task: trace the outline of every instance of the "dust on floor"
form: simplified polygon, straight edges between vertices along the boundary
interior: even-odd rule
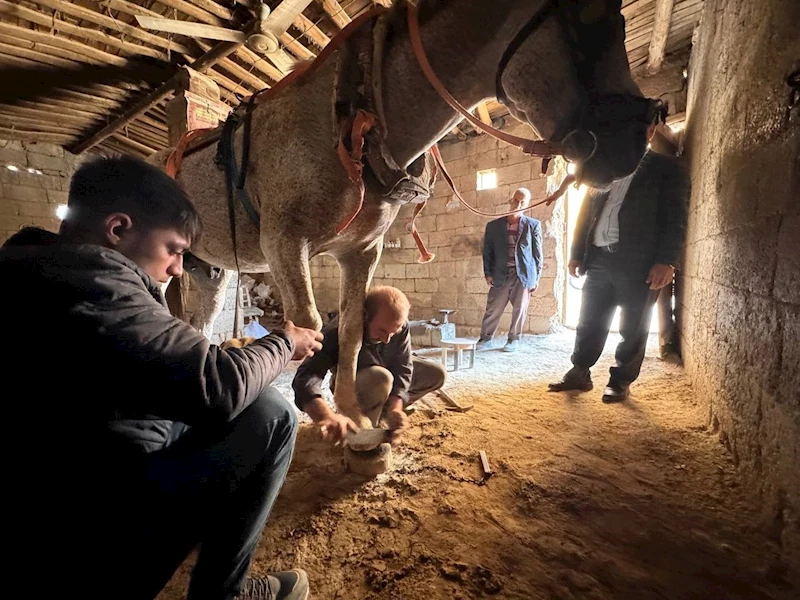
[[[485,598],[530,599],[784,599],[799,597],[786,585],[786,567],[779,562],[776,542],[767,537],[756,515],[756,501],[739,479],[729,456],[707,424],[708,419],[681,368],[656,359],[652,342],[642,372],[627,403],[606,406],[599,401],[618,338],[613,336],[594,371],[595,391],[575,395],[547,393],[546,383],[558,378],[568,366],[573,333],[526,338],[515,355],[496,350],[479,353],[474,369],[450,373],[446,389],[459,403],[475,405],[469,412],[415,413],[404,445],[395,451],[395,469],[371,482],[345,472],[339,451],[320,441],[310,424],[301,425],[294,462],[269,522],[251,570],[255,574],[297,566],[309,571],[313,600],[397,599],[408,600]],[[158,599],[175,600],[184,596],[192,561],[188,560]],[[485,449],[495,475],[483,482],[478,452]],[[291,372],[286,372],[277,385],[290,398]]]

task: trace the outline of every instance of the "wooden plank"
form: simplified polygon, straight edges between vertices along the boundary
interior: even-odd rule
[[[153,46],[185,54],[190,54],[189,48],[170,39],[146,32],[137,26],[132,26],[102,14],[96,11],[62,0],[31,0],[37,4],[58,11],[63,14],[67,14],[101,26],[112,31],[120,33],[145,42]]]
[[[47,142],[61,145],[65,145],[75,139],[76,135],[69,134],[41,132],[37,131],[24,130],[14,127],[6,127],[0,126],[0,135],[3,139],[40,142]]]
[[[656,0],[656,8],[652,36],[650,40],[648,56],[648,60],[646,68],[649,74],[656,74],[660,69],[664,60],[667,39],[669,32],[674,4],[674,0]]]
[[[145,112],[153,106],[173,93],[178,81],[178,73],[159,87],[148,94],[137,102],[112,122],[88,138],[74,146],[71,150],[74,154],[79,154],[95,145],[110,136],[126,124]],[[222,59],[234,52],[241,45],[229,42],[222,42],[189,65],[193,69],[202,73]]]
[[[155,153],[157,150],[123,135],[118,132],[111,134],[115,139],[145,155],[149,155]]]
[[[480,450],[479,452],[484,478],[488,478],[492,476],[493,472],[491,468],[489,463],[487,454],[485,450]]]
[[[189,0],[189,2],[222,19],[229,20],[232,18],[232,11],[229,9],[211,0]]]
[[[300,36],[304,36],[310,41],[315,44],[321,49],[325,47],[330,42],[330,38],[324,33],[311,21],[302,14],[296,17],[293,22],[293,26],[300,32]]]
[[[4,14],[46,27],[50,30],[63,32],[85,40],[99,42],[130,56],[143,55],[162,60],[167,58],[166,52],[146,46],[122,41],[115,37],[99,30],[75,25],[20,5],[14,4],[6,0],[0,0],[0,14]]]
[[[322,7],[325,12],[339,29],[342,29],[348,25],[352,20],[348,14],[345,11],[337,0],[316,0]]]
[[[131,61],[122,57],[97,49],[82,43],[53,34],[42,32],[0,21],[0,32],[5,36],[10,36],[19,40],[28,40],[34,43],[40,43],[77,53],[83,53],[87,59],[91,59],[96,64],[106,64],[120,66],[132,65]]]

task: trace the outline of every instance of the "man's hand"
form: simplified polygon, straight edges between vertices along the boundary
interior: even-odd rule
[[[340,444],[346,436],[348,432],[357,432],[360,430],[353,421],[346,416],[333,412],[324,401],[321,397],[317,396],[307,402],[303,409],[311,418],[319,429],[324,440],[332,442],[336,445]]]
[[[292,358],[294,360],[302,360],[312,355],[316,352],[322,349],[322,343],[323,337],[321,333],[314,330],[295,326],[293,322],[289,320],[285,322],[283,330],[293,340],[295,349]]]
[[[534,287],[527,290],[530,296],[531,296],[535,293],[538,288],[538,286],[534,286]]]
[[[650,290],[657,290],[662,288],[672,282],[675,269],[671,265],[658,263],[652,266],[647,277],[646,282],[650,284]]]
[[[570,275],[577,278],[582,277],[585,273],[582,262],[577,260],[570,260],[568,264],[568,268]]]
[[[409,420],[402,408],[398,408],[386,413],[386,422],[391,432],[390,442],[394,444],[398,443],[403,432],[407,429]]]
[[[398,443],[403,432],[407,428],[409,420],[403,409],[403,402],[401,398],[397,396],[391,396],[387,399],[385,418],[386,422],[391,432],[389,440],[392,444]]]
[[[487,283],[490,287],[494,285],[493,278],[489,276],[488,276],[486,277],[485,278]]]
[[[349,432],[357,433],[359,430],[355,423],[350,419],[343,415],[330,411],[330,414],[317,423],[323,439],[332,442],[336,445],[340,444]]]

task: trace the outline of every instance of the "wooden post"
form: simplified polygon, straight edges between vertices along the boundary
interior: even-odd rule
[[[655,0],[655,14],[652,35],[649,47],[649,54],[646,68],[648,73],[653,74],[657,73],[660,69],[664,61],[665,51],[671,23],[674,0]]]

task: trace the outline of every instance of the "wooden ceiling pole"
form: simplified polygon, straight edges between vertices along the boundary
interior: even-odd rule
[[[107,138],[148,110],[155,104],[161,101],[174,91],[182,76],[181,72],[171,77],[168,81],[149,93],[109,124],[86,139],[78,143],[68,150],[75,154],[79,154],[93,147]],[[218,44],[208,52],[193,62],[189,67],[201,73],[208,69],[219,61],[237,50],[242,45],[234,42],[223,42]]]
[[[317,0],[318,3],[321,4],[324,11],[336,25],[340,29],[342,29],[348,25],[352,20],[348,14],[344,10],[337,0]]]
[[[649,55],[646,69],[649,74],[654,74],[659,71],[664,61],[666,46],[671,24],[674,0],[655,0],[655,14],[652,35],[649,46]]]

